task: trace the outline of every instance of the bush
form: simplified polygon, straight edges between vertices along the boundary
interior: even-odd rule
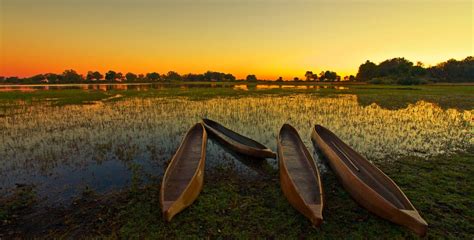
[[[409,77],[402,77],[397,80],[397,84],[404,85],[417,85],[421,84],[421,82],[419,78]]]
[[[396,83],[395,79],[393,79],[389,77],[377,77],[379,78],[374,78],[368,81],[368,83],[375,84],[394,84]]]
[[[372,78],[372,79],[368,81],[368,83],[373,84],[385,84],[392,85],[390,84],[408,85],[412,85],[427,84],[428,80],[417,77],[405,76],[403,77],[399,77],[395,78],[391,77],[384,77]]]

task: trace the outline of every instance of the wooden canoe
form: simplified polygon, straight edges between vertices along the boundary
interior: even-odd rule
[[[168,166],[165,172],[162,183],[160,193],[160,203],[164,218],[169,222],[178,213],[193,203],[198,196],[202,189],[203,185],[204,170],[206,154],[207,134],[204,127],[201,123],[197,123],[187,132],[179,147]]]
[[[271,150],[262,144],[258,142],[247,137],[241,135],[227,128],[216,122],[209,119],[203,119],[203,123],[206,129],[210,134],[212,136],[216,138],[224,144],[236,152],[249,156],[260,158],[276,158],[276,154]]]
[[[329,130],[317,124],[312,131],[312,137],[313,144],[317,145],[328,160],[329,164],[344,187],[349,193],[360,205],[379,216],[395,223],[405,226],[420,236],[425,236],[428,225],[395,182],[386,175],[379,169],[350,147]]]
[[[281,129],[277,141],[281,188],[284,194],[292,206],[309,219],[313,225],[318,226],[322,223],[323,199],[323,193],[319,170],[314,161],[311,155],[302,141],[296,130],[290,124],[284,124]]]

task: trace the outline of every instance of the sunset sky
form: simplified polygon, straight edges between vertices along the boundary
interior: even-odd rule
[[[144,73],[153,71],[164,73],[173,70],[183,74],[191,72],[200,73],[209,70],[231,73],[242,79],[248,74],[256,74],[259,79],[268,79],[302,77],[307,69],[318,73],[323,70],[334,70],[343,76],[356,73],[359,65],[369,59],[377,63],[388,58],[405,57],[414,62],[421,61],[430,66],[450,58],[461,59],[473,54],[473,1],[441,1],[437,0],[415,1],[378,1],[374,0],[356,1],[338,0],[334,1],[226,0],[201,1],[184,0],[0,0],[0,76],[29,76],[40,73],[53,72],[59,73],[66,69],[74,69],[83,74],[90,70]]]

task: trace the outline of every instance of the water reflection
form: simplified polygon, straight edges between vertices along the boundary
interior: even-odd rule
[[[236,90],[242,90],[247,91],[249,90],[247,85],[245,84],[237,84],[235,85],[234,85],[233,89]]]
[[[285,84],[281,85],[275,84],[248,84],[206,83],[192,84],[160,83],[143,83],[137,84],[128,83],[124,84],[72,84],[50,85],[0,85],[0,92],[9,92],[13,91],[28,92],[40,90],[51,90],[74,89],[104,91],[117,90],[129,90],[146,91],[150,89],[178,88],[184,90],[191,88],[231,88],[235,90],[243,90],[248,91],[249,89],[254,90],[283,89],[297,89],[306,90],[311,89],[315,90],[324,89],[328,89],[345,90],[350,88],[345,86],[327,85],[305,85]]]
[[[258,158],[252,157],[238,153],[233,150],[227,146],[227,145],[220,141],[220,139],[216,137],[210,132],[208,132],[210,141],[211,141],[216,144],[222,149],[224,150],[241,163],[250,169],[267,178],[269,178],[271,175],[276,166],[276,164],[272,165],[269,163],[267,159],[263,158]]]
[[[466,149],[472,139],[471,128],[472,111],[445,110],[434,104],[422,101],[397,110],[384,109],[374,104],[367,106],[359,106],[356,95],[342,95],[338,97],[322,97],[299,94],[301,95],[230,98],[218,98],[198,101],[185,98],[135,98],[114,102],[105,102],[100,104],[55,106],[44,102],[32,105],[19,102],[13,107],[4,109],[0,119],[0,193],[12,187],[17,183],[36,184],[39,193],[54,199],[60,199],[75,194],[86,186],[102,191],[119,188],[129,183],[131,162],[143,165],[146,172],[154,176],[161,176],[167,162],[174,153],[186,131],[203,117],[211,118],[236,131],[260,142],[276,151],[276,135],[282,124],[289,123],[297,129],[307,147],[311,150],[310,132],[314,124],[321,124],[327,127],[355,149],[374,161],[384,161],[407,155],[416,155],[427,159],[431,156]],[[220,165],[231,165],[240,174],[252,176],[255,172],[234,159],[231,153],[210,141],[207,152],[206,168],[213,168]]]

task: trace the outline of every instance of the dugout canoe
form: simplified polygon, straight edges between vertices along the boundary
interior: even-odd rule
[[[350,147],[329,130],[317,124],[313,129],[311,138],[313,142],[327,158],[330,166],[343,186],[355,200],[359,204],[373,213],[392,222],[406,227],[422,237],[426,234],[428,225],[396,183],[379,169]]]
[[[170,221],[178,213],[193,203],[200,193],[203,186],[204,170],[206,154],[207,134],[204,127],[201,123],[197,123],[187,132],[166,170],[163,179],[160,191],[160,203],[163,215],[166,221]]]
[[[290,124],[284,124],[279,133],[277,141],[277,149],[280,174],[280,181],[282,190],[285,196],[292,206],[296,209],[311,221],[313,225],[318,226],[322,223],[323,217],[322,218],[323,204],[323,191],[319,171],[311,155],[302,141],[296,130]]]
[[[260,158],[276,158],[276,154],[271,150],[262,144],[258,142],[247,137],[241,135],[235,132],[212,120],[203,118],[202,120],[204,125],[206,129],[210,134],[212,136],[216,138],[224,144],[236,152],[242,154],[253,157]]]

